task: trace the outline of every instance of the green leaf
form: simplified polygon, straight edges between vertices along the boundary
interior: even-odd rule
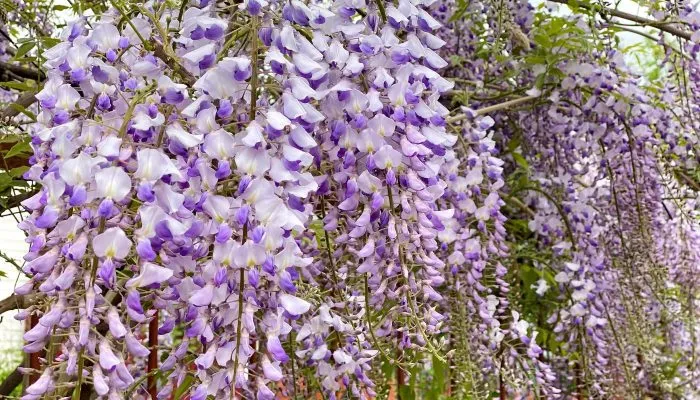
[[[513,136],[509,141],[506,148],[506,152],[509,153],[513,153],[521,144],[522,140],[522,136],[518,134],[518,135]]]
[[[35,87],[24,82],[13,82],[9,81],[7,82],[0,82],[0,86],[5,87],[10,89],[14,89],[22,91],[27,91],[31,90]]]
[[[29,166],[22,166],[20,167],[13,168],[9,171],[9,175],[14,178],[17,178],[22,176],[29,168]]]
[[[526,170],[530,169],[529,168],[529,165],[526,159],[519,153],[513,152],[512,155],[515,162],[521,167]]]
[[[16,143],[17,141],[17,137],[18,136],[9,134],[10,135],[6,135],[0,136],[0,143]]]
[[[52,47],[61,42],[61,40],[56,38],[48,37],[42,37],[41,40],[44,47],[48,48]]]
[[[3,192],[9,188],[13,186],[13,180],[11,176],[9,174],[5,173],[0,173],[0,192]]]
[[[534,35],[534,40],[536,44],[545,48],[550,48],[552,45],[551,37],[550,36],[543,33],[539,34]]]
[[[567,4],[574,12],[578,12],[579,6],[579,1],[577,0],[568,0]]]
[[[37,119],[35,114],[24,107],[16,103],[14,103],[10,106],[17,110],[31,119],[31,120],[36,122]]]
[[[535,82],[535,87],[538,89],[542,89],[544,85],[546,77],[546,75],[545,74],[541,74],[537,76]]]
[[[538,272],[534,268],[526,264],[522,264],[520,270],[520,275],[524,285],[523,285],[526,289],[530,289],[531,285],[532,285],[540,279]]]
[[[27,142],[21,141],[23,142],[18,142],[3,156],[6,158],[10,158],[18,155],[25,154],[30,154],[32,151],[32,149],[28,142]]]
[[[446,362],[443,362],[433,355],[431,364],[432,380],[426,398],[428,400],[441,400],[444,396],[446,386],[449,380],[449,368]]]
[[[548,34],[553,36],[556,34],[560,33],[560,32],[564,27],[566,25],[567,21],[562,18],[553,18],[546,28],[546,30]]]
[[[183,380],[182,384],[179,385],[175,390],[173,394],[173,400],[180,400],[184,398],[189,392],[189,390],[194,379],[192,375],[187,374]]]
[[[325,246],[324,237],[325,239],[325,232],[323,228],[323,224],[322,220],[318,219],[314,219],[310,224],[310,228],[314,233],[316,240],[319,245]]]
[[[17,103],[11,103],[7,106],[13,109],[18,111],[20,113],[24,114],[29,117],[32,121],[36,121],[36,115],[32,112],[28,110],[28,109]],[[4,143],[12,142],[16,142],[16,138],[12,138],[11,140],[7,140],[5,139],[1,141]],[[33,88],[29,90],[34,90]],[[0,86],[2,86],[1,82]]]
[[[410,375],[409,382],[404,382],[404,384],[399,387],[400,398],[403,400],[416,400],[416,392],[415,390],[417,386],[416,383],[416,377],[420,371],[413,367],[410,371]]]
[[[533,65],[538,65],[545,64],[546,62],[546,57],[543,55],[529,55],[525,57],[525,60],[528,64]]]
[[[37,42],[31,41],[23,43],[18,49],[14,57],[13,58],[15,61],[20,59],[24,56],[35,47],[36,43]]]
[[[382,372],[385,377],[392,377],[395,371],[395,365],[385,358],[385,357],[381,356],[379,358],[379,362],[380,368]]]

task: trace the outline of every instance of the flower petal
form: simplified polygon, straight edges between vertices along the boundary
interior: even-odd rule
[[[290,314],[296,316],[301,315],[307,312],[310,308],[311,304],[308,302],[300,298],[286,293],[279,294],[280,305]]]

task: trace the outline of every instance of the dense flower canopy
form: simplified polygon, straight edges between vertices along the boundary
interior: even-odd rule
[[[453,398],[537,396],[544,398],[625,398],[693,396],[700,382],[697,278],[699,274],[697,83],[700,14],[684,4],[654,10],[654,18],[680,26],[682,48],[658,31],[658,45],[667,55],[657,67],[666,77],[651,81],[632,67],[611,40],[614,21],[588,6],[589,13],[557,18],[522,1],[382,0],[340,0],[321,2],[247,0],[233,4],[197,0],[175,4],[159,1],[136,4],[113,2],[97,14],[79,13],[60,30],[40,58],[45,79],[35,95],[35,117],[27,129],[33,153],[23,177],[41,189],[21,204],[31,213],[20,224],[30,243],[22,271],[30,278],[15,294],[40,296],[40,301],[19,313],[17,319],[38,319],[25,334],[25,353],[42,353],[42,361],[22,399],[75,398],[91,393],[101,398],[271,399],[319,394],[325,398],[387,398],[389,389],[399,397],[428,381]]]

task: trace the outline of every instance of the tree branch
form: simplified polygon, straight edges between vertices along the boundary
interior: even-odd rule
[[[20,364],[0,383],[0,398],[5,398],[11,395],[15,388],[21,384],[23,379],[22,373],[20,372],[21,364]]]
[[[20,206],[23,201],[30,198],[35,195],[39,191],[35,187],[34,189],[9,197],[5,201],[5,205],[0,204],[0,216],[6,211]]]
[[[0,61],[0,71],[4,70],[12,73],[22,78],[37,80],[42,80],[45,78],[45,74],[40,70],[26,67],[6,62]]]
[[[695,181],[692,177],[685,173],[682,169],[679,168],[675,171],[677,179],[688,186],[693,190],[697,192],[700,192],[700,183]]]
[[[37,300],[39,296],[33,295],[19,295],[13,294],[8,297],[0,301],[0,314],[10,311],[14,310],[18,310],[26,308],[34,304]]]
[[[167,53],[162,44],[155,44],[153,53],[156,57],[160,59],[167,65],[173,69],[173,71],[181,77],[189,87],[192,87],[196,81],[196,78],[188,71],[176,60],[174,59]]]
[[[665,22],[657,21],[614,9],[605,7],[600,7],[585,3],[578,0],[573,0],[576,5],[578,7],[589,10],[593,10],[601,14],[606,14],[638,23],[644,26],[649,26],[678,37],[688,40],[690,40],[692,33],[688,31],[678,28]],[[567,5],[568,5],[572,0],[548,0],[552,2]]]
[[[35,94],[37,93],[34,91],[30,91],[22,94],[16,101],[9,105],[4,109],[0,110],[0,122],[6,121],[16,116],[21,113],[21,109],[26,109],[36,101]]]
[[[617,29],[639,35],[654,42],[658,42],[658,38],[645,32],[619,25],[615,25],[613,29]],[[689,55],[680,51],[680,50],[675,48],[667,43],[661,43],[661,45],[669,49],[685,59],[689,61],[693,61],[693,58]]]

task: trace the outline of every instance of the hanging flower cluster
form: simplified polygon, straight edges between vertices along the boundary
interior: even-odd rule
[[[170,350],[158,369],[170,372],[157,396],[167,399],[195,368],[190,398],[245,396],[273,399],[281,381],[283,391],[295,390],[295,369],[310,369],[331,398],[344,388],[357,396],[373,396],[369,365],[387,341],[403,349],[426,348],[437,354],[439,344],[432,341],[445,318],[439,311],[445,264],[438,255],[458,237],[439,238],[453,220],[454,210],[437,206],[454,174],[445,167],[457,138],[445,131],[446,108],[437,101],[452,85],[435,71],[447,64],[435,51],[444,43],[430,32],[440,27],[420,2],[383,5],[338,2],[328,7],[250,1],[225,12],[205,2],[182,11],[153,3],[139,8],[136,17],[112,8],[97,21],[75,20],[61,34],[62,42],[44,53],[49,79],[37,96],[41,109],[31,142],[36,152],[26,177],[42,184],[43,190],[23,204],[34,213],[20,225],[32,239],[24,270],[31,278],[17,293],[43,292],[48,296],[45,307],[26,311],[40,313],[39,323],[25,335],[27,353],[49,348],[49,357],[40,379],[28,389],[26,398],[57,396],[68,387],[91,385],[99,396],[119,399],[125,391],[144,393],[145,358],[157,349],[145,347],[146,325],[154,325]],[[497,210],[497,201],[490,198],[479,204],[482,224]],[[314,298],[312,283],[331,289],[331,296]],[[472,238],[467,251],[478,253],[481,245]],[[308,242],[322,239],[326,239],[322,249]],[[322,224],[321,232],[312,230],[316,220]],[[456,223],[469,224],[465,215]]]
[[[231,4],[194,0],[176,6],[160,0],[129,6],[116,3],[98,18],[82,17],[65,25],[58,44],[42,53],[47,78],[37,96],[39,111],[30,133],[34,154],[24,178],[38,183],[42,190],[23,204],[32,214],[20,224],[30,243],[23,270],[31,279],[15,291],[21,295],[39,293],[40,300],[16,317],[39,319],[24,336],[26,353],[44,353],[41,369],[23,399],[62,398],[92,391],[101,399],[188,397],[192,400],[295,397],[310,387],[327,398],[383,398],[382,367],[392,366],[399,393],[408,371],[429,362],[449,365],[453,394],[473,398],[496,390],[503,396],[537,395],[555,399],[573,393],[600,397],[676,393],[679,376],[697,382],[696,276],[700,255],[697,203],[674,200],[694,193],[674,175],[674,167],[697,168],[693,113],[663,105],[693,91],[671,85],[649,88],[625,65],[623,55],[602,45],[595,52],[532,67],[524,62],[542,46],[535,13],[527,1],[341,0],[321,2],[247,0]],[[600,27],[562,18],[572,40]],[[494,106],[510,88],[526,97]],[[675,382],[659,375],[676,362]],[[697,16],[684,8],[681,15],[692,27]],[[525,285],[525,265],[538,278]],[[694,60],[699,47],[687,44]],[[535,298],[542,311],[527,306]],[[465,18],[452,19],[456,7]],[[531,100],[529,109],[513,109]]]
[[[537,235],[538,248],[545,253],[532,259],[541,276],[531,289],[539,297],[551,296],[551,286],[559,287],[558,299],[564,307],[549,316],[548,324],[569,353],[579,353],[581,358],[562,367],[567,358],[545,354],[561,376],[576,391],[606,395],[613,393],[639,396],[643,393],[685,390],[682,378],[667,383],[657,374],[672,362],[667,353],[683,354],[683,375],[694,381],[687,369],[694,369],[696,332],[681,321],[693,320],[694,277],[675,273],[676,267],[692,275],[689,261],[696,258],[700,250],[695,242],[698,228],[694,202],[670,201],[694,194],[674,183],[668,171],[676,164],[692,169],[697,163],[697,133],[682,126],[692,127],[690,110],[671,109],[667,104],[678,103],[678,87],[647,88],[626,65],[620,52],[608,51],[556,66],[564,75],[548,93],[524,93],[544,103],[513,115],[507,110],[492,114],[502,147],[514,149],[509,142],[528,143],[509,160],[512,168],[527,162],[530,182],[515,181],[505,188],[518,211],[524,210],[530,219],[529,229]],[[532,10],[525,2],[512,1],[496,6],[487,2],[471,2],[461,10],[464,20],[452,21],[449,1],[435,9],[445,22],[444,37],[448,38],[448,55],[458,51],[463,68],[449,68],[447,74],[455,77],[460,87],[481,97],[507,88],[483,87],[485,73],[511,74],[520,67],[512,59],[498,60],[499,52],[517,53],[531,50]],[[519,85],[527,87],[539,84],[535,78],[546,70],[536,68],[518,75]],[[662,329],[664,350],[643,339],[656,334]],[[573,20],[570,25],[582,35],[586,35],[587,23]],[[490,101],[474,100],[472,107],[487,107]],[[689,292],[675,295],[679,287],[689,287]],[[669,350],[668,337],[674,338],[675,350]],[[489,15],[488,22],[477,22]]]

